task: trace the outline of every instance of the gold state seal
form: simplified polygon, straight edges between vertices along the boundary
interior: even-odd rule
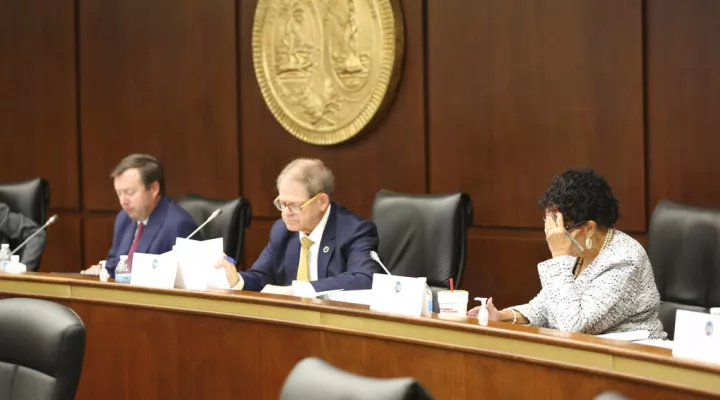
[[[404,38],[402,18],[398,0],[259,0],[254,20],[252,45],[255,71],[264,99],[276,119],[293,135],[304,141],[319,145],[331,145],[347,140],[361,131],[390,104],[399,78],[403,52]]]

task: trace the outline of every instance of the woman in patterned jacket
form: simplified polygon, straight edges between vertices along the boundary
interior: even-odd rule
[[[490,299],[487,304],[490,320],[526,324],[572,332],[595,334],[647,330],[652,338],[665,338],[666,334],[658,317],[660,299],[649,258],[643,247],[630,236],[613,228],[619,216],[618,203],[606,181],[591,169],[570,169],[556,176],[538,204],[545,212],[545,235],[552,258],[537,265],[542,288],[539,294],[527,304],[515,306],[498,311]],[[477,316],[477,307],[468,312],[468,316]]]

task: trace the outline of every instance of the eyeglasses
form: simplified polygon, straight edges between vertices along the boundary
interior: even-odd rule
[[[568,232],[581,226],[588,222],[588,220],[582,220],[578,222],[568,225],[565,226],[565,230],[568,231]]]
[[[311,198],[301,205],[298,206],[296,205],[280,203],[279,196],[272,202],[278,210],[282,212],[282,211],[286,210],[291,213],[294,214],[300,213],[303,209],[309,205],[319,197],[319,196],[325,192],[319,192]]]

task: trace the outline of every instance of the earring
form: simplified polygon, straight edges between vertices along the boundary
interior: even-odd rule
[[[591,237],[587,237],[585,243],[585,245],[587,249],[591,249],[593,244],[592,239]]]

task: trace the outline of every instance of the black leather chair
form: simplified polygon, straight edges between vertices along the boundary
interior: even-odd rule
[[[283,386],[280,397],[281,400],[339,400],[343,399],[364,400],[429,400],[433,398],[428,391],[413,378],[404,378],[382,379],[366,377],[354,374],[341,370],[318,358],[309,357],[299,362],[290,373]]]
[[[42,178],[37,178],[31,180],[19,182],[5,183],[0,183],[0,202],[6,203],[11,211],[22,214],[36,222],[39,225],[44,225],[47,219],[46,213],[50,202],[50,190],[48,182]],[[23,250],[21,249],[18,254],[22,260]],[[12,243],[11,247],[19,245],[21,243]],[[40,261],[36,268],[39,270]]]
[[[720,306],[720,211],[675,203],[670,201],[661,201],[655,208],[650,223],[648,242],[648,254],[652,265],[657,286],[662,300],[659,315],[669,339],[674,338],[675,316],[677,309],[704,312],[709,312],[709,308]]]
[[[628,398],[618,392],[612,391],[607,391],[599,394],[592,399],[595,400],[629,400]]]
[[[234,199],[216,199],[203,197],[195,194],[186,194],[178,200],[179,205],[190,214],[199,226],[218,208],[222,209],[222,213],[216,218],[205,226],[200,233],[204,239],[223,238],[225,253],[235,259],[238,263],[242,262],[243,258],[245,231],[249,226],[251,221],[251,208],[249,202],[242,197]]]
[[[41,399],[56,400],[74,399],[82,369],[85,349],[86,331],[83,322],[73,311],[61,305],[49,301],[23,298],[0,299],[0,399],[9,400]]]
[[[375,198],[371,217],[377,226],[380,243],[378,252],[381,260],[394,275],[416,277],[427,277],[429,285],[433,293],[433,308],[437,313],[437,291],[449,289],[449,279],[453,278],[455,287],[460,288],[466,260],[467,230],[473,220],[473,207],[470,197],[464,193],[417,195],[380,190]]]

